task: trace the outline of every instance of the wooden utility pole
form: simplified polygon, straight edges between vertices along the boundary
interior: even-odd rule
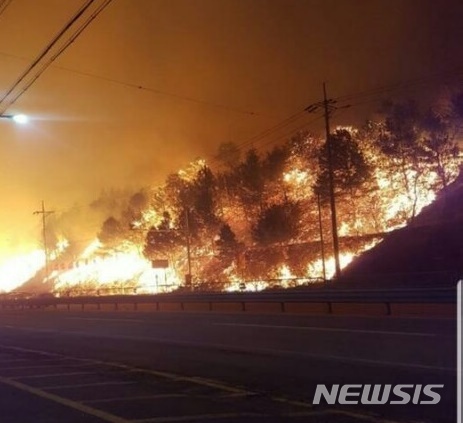
[[[186,238],[187,258],[188,272],[185,276],[185,282],[187,287],[191,289],[192,278],[191,263],[191,255],[190,234],[190,226],[189,217],[190,213],[188,207],[185,212],[185,219],[186,227],[185,225],[186,233]]]
[[[330,131],[330,116],[332,112],[339,108],[335,106],[336,100],[328,99],[326,91],[326,84],[323,82],[323,100],[308,106],[305,110],[310,113],[312,113],[320,109],[323,110],[325,122],[326,143],[328,158],[329,190],[331,216],[331,220],[335,269],[335,277],[338,278],[341,276],[341,272],[339,254],[340,256],[336,209],[335,192],[334,170],[333,159],[333,152],[332,139]],[[349,107],[348,105],[340,108]]]
[[[329,184],[330,202],[331,214],[332,228],[333,246],[335,266],[335,274],[336,278],[340,278],[341,272],[339,254],[339,242],[337,226],[337,219],[335,195],[334,168],[333,166],[332,138],[330,132],[330,124],[329,119],[331,110],[329,100],[327,99],[326,88],[326,84],[323,82],[323,90],[324,98],[323,102],[324,108],[325,126],[328,157]]]
[[[43,245],[45,256],[45,280],[47,280],[49,276],[49,259],[47,243],[46,226],[46,217],[51,214],[55,212],[53,211],[49,211],[45,209],[44,201],[42,199],[42,206],[41,210],[34,211],[33,213],[34,215],[39,214],[43,215],[42,216],[42,229],[43,241]]]
[[[317,195],[318,215],[319,223],[320,241],[322,260],[322,267],[323,281],[326,282],[326,274],[325,253],[324,243],[323,228],[322,219],[321,200],[321,196],[319,192]]]

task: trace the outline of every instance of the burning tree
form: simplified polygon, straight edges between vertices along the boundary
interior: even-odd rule
[[[104,214],[98,234],[99,242],[93,241],[90,248],[73,249],[76,261],[85,263],[69,271],[52,273],[57,286],[98,286],[103,279],[108,286],[144,287],[154,293],[159,286],[152,288],[153,280],[168,280],[165,290],[175,289],[188,271],[187,238],[190,242],[191,262],[195,289],[239,289],[243,281],[253,281],[248,286],[254,289],[268,286],[263,280],[282,279],[285,286],[322,276],[322,250],[329,278],[333,254],[330,241],[330,216],[328,204],[328,168],[327,147],[324,139],[302,131],[285,142],[261,154],[255,149],[244,152],[231,143],[221,145],[217,157],[221,164],[219,170],[211,168],[202,160],[196,160],[184,169],[168,176],[163,186],[145,188],[135,193],[108,191],[92,204],[92,209]],[[346,262],[381,239],[382,234],[404,225],[432,201],[438,189],[446,187],[457,175],[461,162],[457,140],[463,116],[463,95],[458,95],[448,100],[445,107],[435,106],[421,112],[413,103],[389,103],[384,106],[382,120],[367,123],[361,128],[338,128],[332,135],[334,177],[342,262]],[[151,260],[168,258],[170,269],[152,269]],[[56,224],[54,228],[57,243],[66,240]],[[75,242],[70,238],[66,248],[56,251],[71,251]],[[129,273],[118,267],[117,262],[122,263]],[[119,269],[117,276],[108,268]]]

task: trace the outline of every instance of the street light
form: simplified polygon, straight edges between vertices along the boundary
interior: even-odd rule
[[[24,114],[8,115],[0,114],[0,118],[3,119],[8,119],[12,120],[16,123],[21,124],[26,124],[28,121],[29,120],[27,116]]]

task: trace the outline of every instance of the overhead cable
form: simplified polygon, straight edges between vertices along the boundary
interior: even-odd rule
[[[33,61],[26,69],[16,80],[0,99],[0,106],[11,93],[16,89],[39,64],[50,51],[57,43],[64,34],[91,5],[95,0],[88,0],[76,13],[60,31],[45,48]]]
[[[12,1],[13,0],[0,0],[0,16],[1,16]]]
[[[0,115],[21,97],[52,63],[68,48],[87,27],[113,0],[104,0],[83,23],[65,40],[63,45],[58,48],[57,52],[53,53],[50,58],[46,59],[46,57],[58,43],[62,41],[65,34],[81,19],[84,14],[96,0],[88,0],[53,39],[19,78],[15,82],[0,100]],[[16,93],[13,92],[18,89]]]

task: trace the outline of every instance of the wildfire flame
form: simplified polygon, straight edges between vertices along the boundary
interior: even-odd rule
[[[179,287],[179,277],[170,269],[154,269],[149,261],[138,252],[134,246],[126,251],[112,252],[103,256],[97,256],[98,250],[102,247],[100,241],[96,240],[88,245],[73,268],[65,271],[54,271],[51,276],[55,282],[54,292],[61,294],[69,293],[76,289],[93,293],[119,293],[156,293],[170,291]]]
[[[140,236],[137,241],[132,238],[111,249],[103,245],[96,239],[90,242],[71,265],[59,265],[68,252],[71,243],[62,236],[54,248],[49,248],[49,281],[53,282],[53,290],[57,295],[131,293],[151,293],[168,292],[179,288],[183,283],[183,279],[173,267],[162,269],[153,268],[151,262],[142,253],[144,238]],[[410,215],[410,210],[417,214],[437,197],[434,191],[438,177],[436,173],[431,171],[418,175],[411,170],[399,175],[387,174],[379,168],[374,171],[374,180],[380,193],[375,199],[381,212],[380,221],[374,233],[390,231],[405,225]],[[237,258],[223,274],[228,281],[222,289],[226,291],[256,291],[276,287],[286,288],[332,278],[335,273],[334,256],[327,256],[324,263],[320,257],[308,263],[301,263],[305,269],[304,275],[296,276],[286,263],[271,271],[275,279],[269,281],[259,277],[251,282],[242,279]],[[32,278],[45,266],[45,253],[41,250],[37,250],[0,262],[0,292],[8,292],[16,289]],[[305,170],[297,158],[290,161],[281,176],[284,187],[285,200],[290,199],[307,204],[315,198],[313,188],[316,178],[316,170]],[[366,226],[371,225],[365,217],[340,219],[337,233],[342,237],[351,237],[368,232]],[[160,221],[163,211],[148,207],[131,223],[139,231]],[[229,225],[239,227],[245,219],[234,202],[222,204],[222,213]],[[371,248],[381,240],[379,238],[362,245],[355,251],[343,251],[340,255],[340,267],[344,268],[359,254]],[[197,160],[185,169],[178,172],[176,176],[185,182],[193,182],[197,173],[207,164],[202,160]],[[195,253],[205,261],[214,259],[215,252],[212,244],[203,243],[207,245],[197,246]],[[401,191],[399,180],[404,176],[412,180],[420,180],[413,193]],[[358,200],[364,208],[370,208],[370,198]],[[250,228],[246,228],[236,234],[243,235]]]
[[[0,292],[10,292],[23,284],[30,279],[43,267],[45,259],[45,255],[43,250],[36,250],[29,253],[17,256],[7,259],[2,263],[0,265]]]

